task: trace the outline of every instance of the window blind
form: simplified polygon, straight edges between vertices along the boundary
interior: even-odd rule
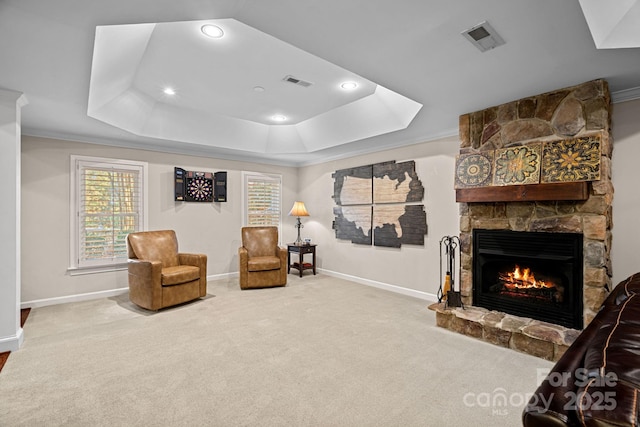
[[[86,162],[80,161],[78,165],[78,231],[78,256],[77,263],[79,267],[112,264],[127,261],[126,235],[132,232],[141,230],[142,204],[142,166]]]
[[[280,227],[281,213],[281,180],[279,176],[261,175],[245,174],[246,192],[246,225],[251,226],[267,225]]]

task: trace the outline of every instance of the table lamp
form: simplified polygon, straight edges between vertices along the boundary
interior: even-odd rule
[[[303,226],[300,220],[300,216],[310,216],[303,202],[299,201],[296,201],[293,206],[288,215],[297,217],[297,222],[295,226],[298,230],[297,239],[295,242],[296,245],[302,245],[302,240],[300,234],[300,230]]]

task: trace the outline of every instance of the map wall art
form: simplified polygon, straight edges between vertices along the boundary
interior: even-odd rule
[[[399,248],[403,244],[424,245],[424,236],[427,230],[424,205],[413,204],[421,201],[424,196],[424,188],[416,173],[414,161],[398,163],[391,161],[387,162],[339,170],[332,174],[334,181],[334,201],[337,205],[334,209],[334,228],[338,239],[350,240],[352,243]]]
[[[373,203],[373,165],[364,166],[340,170],[331,175],[334,179],[334,200],[337,205],[346,205],[369,204]]]
[[[335,225],[336,238],[346,240],[350,240],[352,243],[370,245],[372,244],[372,206],[368,205],[366,206],[340,206],[334,207]]]
[[[411,161],[400,163],[393,161],[389,162],[374,164],[372,168],[373,178],[373,203],[391,203],[418,202],[422,200],[424,195],[424,188],[415,171],[415,162]]]

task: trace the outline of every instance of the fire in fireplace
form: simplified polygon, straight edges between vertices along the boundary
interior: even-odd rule
[[[473,305],[525,317],[528,317],[580,330],[583,326],[582,313],[582,288],[583,284],[582,259],[582,235],[574,233],[542,233],[476,229],[473,233]]]
[[[495,286],[491,288],[491,291],[498,292],[503,295],[508,295],[514,297],[537,298],[547,302],[552,302],[561,303],[564,298],[564,286],[555,283],[560,283],[560,279],[556,279],[552,281],[548,279],[544,280],[536,279],[534,272],[529,268],[522,269],[517,264],[512,271],[500,272],[498,275],[498,282]]]

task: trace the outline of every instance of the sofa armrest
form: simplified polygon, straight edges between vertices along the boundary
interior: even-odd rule
[[[589,347],[591,342],[597,334],[602,323],[602,315],[598,315],[593,320],[582,332],[557,362],[548,375],[536,390],[524,410],[522,417],[524,427],[545,426],[578,425],[577,414],[574,407],[575,399],[580,384],[586,381],[586,371],[583,367],[585,354]]]
[[[579,389],[579,401],[578,414],[581,422],[588,426],[625,426],[637,425],[638,416],[637,399],[640,389],[640,373],[637,367],[640,363],[640,356],[637,351],[640,334],[640,294],[629,295],[621,304],[603,313],[603,325],[592,341],[590,349],[586,351],[584,366],[588,370],[590,382]]]
[[[640,363],[640,357],[637,353],[640,322],[640,273],[636,273],[618,284],[608,296],[595,317],[555,365],[549,375],[536,390],[523,413],[523,423],[524,427],[566,425],[608,426],[635,425],[637,417],[637,397],[640,392],[640,375],[635,367]]]
[[[640,292],[640,273],[635,273],[617,285],[611,292],[603,304],[602,308],[620,305],[630,296]]]

